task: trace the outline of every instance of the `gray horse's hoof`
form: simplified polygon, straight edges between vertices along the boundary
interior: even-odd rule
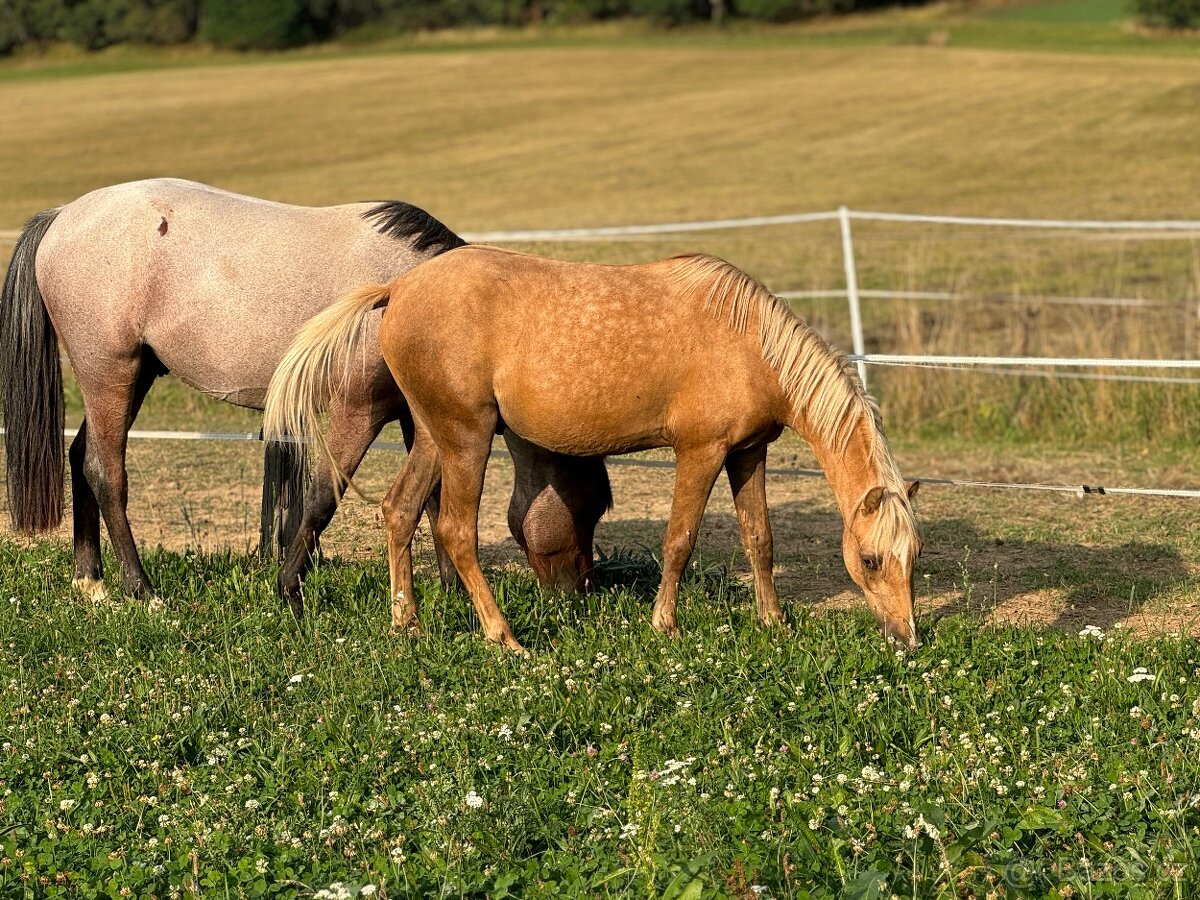
[[[73,579],[71,586],[91,602],[96,603],[106,602],[109,598],[109,594],[103,580],[87,577]]]

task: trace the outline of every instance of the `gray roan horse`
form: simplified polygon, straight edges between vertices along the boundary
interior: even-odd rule
[[[84,594],[104,596],[98,527],[102,513],[128,593],[145,597],[152,593],[127,520],[126,435],[153,381],[168,371],[203,393],[241,406],[260,409],[272,374],[300,325],[362,283],[383,282],[465,242],[436,219],[416,207],[398,201],[313,208],[277,204],[182,180],[156,179],[107,187],[32,217],[16,243],[0,302],[0,380],[3,384],[10,512],[16,530],[41,533],[62,521],[63,463],[63,399],[59,341],[63,343],[81,389],[86,416],[70,449],[75,564],[74,583]],[[554,455],[513,437],[509,444],[517,473],[509,524],[542,582],[568,588],[584,586],[591,576],[593,527],[612,501],[604,463]],[[304,494],[303,460],[294,443],[268,445],[261,548],[289,546],[278,585],[298,615],[302,610],[301,580],[345,485],[321,459]],[[340,473],[352,474],[384,424],[398,419],[410,444],[413,421],[378,351],[379,313],[370,323],[343,392],[330,402],[328,431],[331,456]],[[438,545],[443,581],[454,579],[454,569]]]

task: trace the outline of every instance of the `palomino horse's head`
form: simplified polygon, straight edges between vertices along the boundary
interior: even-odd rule
[[[878,485],[869,490],[846,521],[842,541],[845,565],[852,578],[863,590],[873,615],[880,622],[885,636],[908,648],[917,647],[919,643],[914,617],[913,573],[915,560],[922,550],[911,508],[911,501],[917,493],[919,482],[912,482],[903,495]]]

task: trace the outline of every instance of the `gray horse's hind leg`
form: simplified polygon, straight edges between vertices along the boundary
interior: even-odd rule
[[[278,580],[279,591],[297,617],[303,614],[302,582],[318,550],[319,537],[334,516],[343,491],[335,484],[328,458],[319,462],[304,498],[303,517],[296,535],[288,549]],[[372,419],[338,410],[331,413],[327,434],[329,451],[343,475],[353,476],[374,439],[388,422],[399,418],[406,446],[411,447],[413,430],[411,417],[407,410],[389,409]],[[435,541],[443,583],[450,587],[458,584],[457,574],[439,541]],[[426,508],[432,527],[436,529],[437,506],[436,493]]]
[[[165,371],[153,352],[146,348],[142,354],[133,358],[99,361],[87,371],[103,373],[103,381],[80,374],[79,379],[85,407],[87,426],[82,457],[83,474],[96,499],[121,569],[123,585],[127,593],[144,598],[152,595],[152,587],[142,565],[127,517],[128,482],[125,461],[128,433],[145,397],[156,378]]]
[[[319,538],[333,517],[341,498],[340,485],[336,485],[329,458],[321,458],[318,462],[303,501],[303,515],[298,530],[287,551],[278,579],[278,590],[298,618],[303,614],[302,582],[318,550]],[[343,474],[353,476],[374,439],[389,419],[385,418],[373,420],[367,417],[351,416],[335,410],[330,417],[328,432],[328,451]]]
[[[71,474],[73,537],[75,562],[73,586],[92,600],[104,600],[107,594],[103,581],[100,539],[100,510],[96,496],[87,480],[84,469],[87,441],[88,422],[84,419],[70,448],[69,457]]]

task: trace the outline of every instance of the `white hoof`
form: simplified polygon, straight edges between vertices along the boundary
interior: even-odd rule
[[[97,603],[106,601],[110,598],[105,585],[102,579],[84,578],[77,578],[72,580],[72,586],[83,595],[86,599]]]

